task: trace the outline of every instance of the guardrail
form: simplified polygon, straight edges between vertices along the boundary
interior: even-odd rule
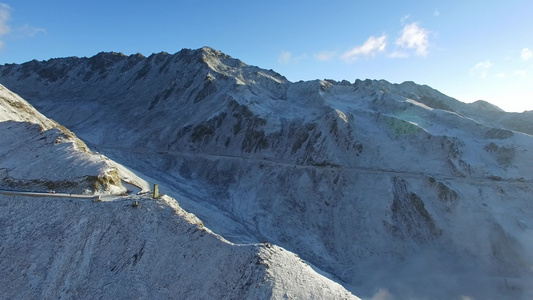
[[[77,194],[55,193],[34,192],[12,191],[4,190],[0,190],[0,194],[12,196],[19,196],[42,197],[48,197],[63,198],[86,199],[90,199],[94,201],[101,201],[101,199],[99,195],[89,195]]]

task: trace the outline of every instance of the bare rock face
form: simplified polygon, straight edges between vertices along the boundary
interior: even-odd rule
[[[533,277],[532,245],[530,240],[532,212],[529,203],[533,180],[533,139],[528,128],[531,114],[508,114],[486,103],[464,104],[433,89],[410,82],[392,84],[382,80],[346,81],[320,80],[292,83],[273,71],[250,66],[210,48],[183,50],[173,55],[161,53],[146,57],[103,52],[92,58],[73,58],[0,66],[1,83],[20,94],[45,113],[68,127],[91,147],[164,183],[185,208],[199,216],[207,226],[233,242],[266,241],[285,248],[334,276],[361,296],[369,298],[380,292],[401,298],[494,298],[525,299],[533,295],[528,283]]]
[[[396,178],[394,180],[394,196],[391,208],[391,223],[384,224],[389,228],[391,234],[400,238],[407,239],[411,239],[420,242],[431,240],[441,235],[441,230],[436,227],[435,222],[429,213],[424,207],[424,203],[418,195],[407,191],[406,183]]]

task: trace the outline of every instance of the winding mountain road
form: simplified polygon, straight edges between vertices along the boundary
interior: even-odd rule
[[[210,160],[221,159],[245,161],[261,164],[275,165],[281,167],[299,168],[306,169],[310,168],[315,169],[330,169],[337,170],[341,169],[355,171],[370,174],[383,174],[402,177],[432,177],[438,180],[452,181],[459,180],[463,182],[468,182],[479,185],[493,185],[495,182],[513,184],[533,184],[533,179],[515,178],[501,178],[475,175],[455,176],[451,174],[442,174],[429,171],[425,172],[420,171],[387,169],[375,167],[342,165],[323,165],[309,164],[279,160],[271,158],[251,157],[236,155],[207,153],[205,152],[191,152],[171,150],[151,149],[138,147],[134,149],[119,147],[103,147],[100,145],[91,145],[89,146],[103,153],[108,153],[108,151],[118,151],[124,154],[129,154],[133,157],[137,154],[162,154],[176,156],[180,156],[197,157]]]

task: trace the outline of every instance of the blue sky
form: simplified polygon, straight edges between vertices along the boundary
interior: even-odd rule
[[[319,79],[383,79],[396,83],[410,81],[431,86],[448,95],[467,102],[483,99],[495,104],[508,111],[533,110],[533,0],[503,1],[490,0],[482,1],[376,1],[334,0],[326,1],[302,0],[240,1],[234,0],[130,1],[16,0],[0,0],[0,64],[71,56],[90,57],[101,51],[117,51],[128,55],[139,52],[145,55],[162,51],[173,53],[185,48],[212,47],[247,63],[268,69],[273,69],[293,81]]]

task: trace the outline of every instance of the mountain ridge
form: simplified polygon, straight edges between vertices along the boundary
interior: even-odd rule
[[[533,226],[530,222],[531,211],[527,207],[533,176],[529,115],[505,113],[493,107],[482,111],[475,109],[479,104],[464,104],[433,89],[408,82],[401,84],[372,80],[350,82],[325,80],[290,82],[275,72],[254,67],[209,48],[147,57],[111,55],[116,61],[103,54],[88,65],[88,59],[71,63],[65,75],[51,81],[39,75],[40,68],[13,66],[10,71],[0,66],[1,82],[13,88],[46,114],[66,125],[90,146],[124,164],[133,163],[136,169],[160,181],[168,193],[180,201],[183,207],[200,217],[208,227],[232,241],[265,241],[282,246],[355,288],[358,294],[369,298],[381,288],[400,298],[436,298],[447,292],[452,298],[466,295],[476,298],[498,295],[502,297],[519,298],[532,293],[525,283],[531,278],[531,257],[527,254],[532,245],[525,237]],[[453,280],[466,273],[476,275],[460,283]],[[431,275],[436,268],[443,273]],[[372,276],[363,275],[371,268]],[[510,281],[512,293],[506,286]]]
[[[51,59],[46,61],[33,61],[21,64],[7,64],[0,67],[0,74],[2,75],[4,84],[27,99],[32,99],[32,93],[29,89],[17,90],[17,82],[26,79],[30,74],[29,70],[33,70],[38,77],[34,80],[57,84],[69,77],[73,76],[66,66],[75,62],[78,66],[86,64],[85,70],[77,70],[84,75],[80,78],[83,83],[88,83],[107,78],[112,73],[128,74],[133,69],[135,73],[130,75],[130,79],[126,84],[130,88],[136,81],[150,72],[155,73],[156,69],[159,76],[168,74],[170,66],[180,57],[188,57],[189,62],[198,62],[205,63],[212,71],[217,72],[224,77],[231,75],[226,71],[231,68],[217,68],[217,64],[211,62],[222,59],[229,66],[240,66],[260,72],[267,71],[266,78],[274,79],[270,86],[274,88],[277,98],[284,99],[284,91],[273,87],[282,83],[290,83],[286,78],[271,70],[262,70],[256,67],[247,65],[241,61],[214,49],[207,47],[195,50],[184,49],[174,54],[169,54],[165,52],[155,53],[147,57],[138,53],[129,56],[115,52],[101,52],[90,58],[82,58],[72,57]],[[420,86],[407,81],[400,84],[391,84],[382,80],[378,80],[371,87],[377,90],[385,90],[390,89],[398,91],[398,87],[402,87],[400,94],[408,98],[412,92],[405,91],[406,87],[412,90],[418,90],[418,94],[424,94],[423,98],[414,99],[433,108],[449,110],[464,115],[468,115],[481,122],[489,122],[513,130],[521,131],[529,134],[533,134],[531,130],[533,122],[530,117],[524,117],[519,113],[505,113],[493,107],[490,114],[480,114],[478,104],[466,104],[449,97],[445,102],[434,100],[438,97],[442,98],[443,94],[427,86]],[[161,101],[168,100],[169,95],[173,92],[172,79],[164,79],[169,84],[164,88],[155,88],[161,91],[159,95],[152,95],[151,107]],[[206,87],[201,92],[191,97],[197,100],[209,93],[213,86],[209,85],[208,72],[204,72]],[[357,89],[361,86],[371,84],[367,81],[356,80],[353,84]],[[261,94],[266,92],[271,93],[273,89],[259,89],[254,92],[252,87],[252,93]],[[232,75],[239,82],[243,81],[239,74]],[[185,86],[190,86],[193,81],[187,81]],[[115,75],[117,82],[122,75]],[[69,96],[75,100],[77,94]],[[60,92],[70,91],[70,89],[64,89]],[[253,86],[248,81],[247,86]],[[343,85],[349,83],[345,80]],[[141,67],[140,62],[144,62]]]

